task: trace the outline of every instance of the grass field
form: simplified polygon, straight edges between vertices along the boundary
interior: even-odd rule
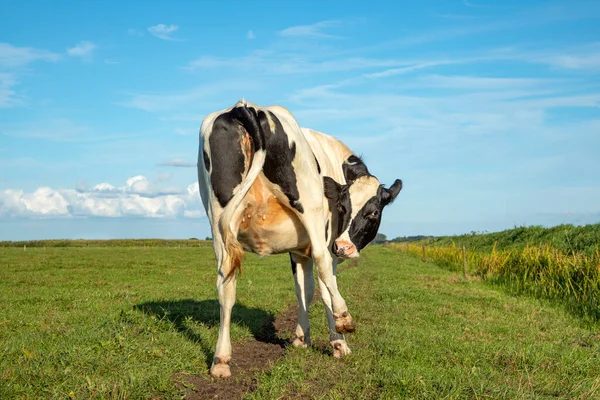
[[[347,336],[353,355],[338,361],[325,352],[327,337],[323,306],[316,302],[311,309],[313,350],[288,348],[274,366],[257,376],[255,388],[247,397],[257,399],[288,398],[431,398],[538,398],[591,399],[600,397],[600,326],[590,326],[547,303],[523,297],[513,297],[481,282],[463,280],[460,276],[388,247],[374,246],[363,251],[357,267],[343,269],[337,280],[358,326],[357,333]],[[174,384],[184,374],[207,374],[218,331],[218,307],[214,285],[216,270],[209,242],[190,247],[77,247],[0,249],[0,398],[180,398],[184,392]],[[271,320],[296,300],[287,255],[261,259],[249,254],[238,284],[238,292],[232,327],[232,340],[254,340],[264,321]]]

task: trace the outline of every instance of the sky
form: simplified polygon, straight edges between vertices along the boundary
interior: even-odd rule
[[[332,134],[362,156],[371,173],[388,186],[398,177],[404,182],[402,193],[384,212],[380,232],[390,237],[424,234],[438,235],[501,230],[526,225],[586,224],[600,222],[600,1],[516,1],[462,0],[370,2],[325,2],[57,1],[0,1],[0,206],[0,240],[155,237],[184,238],[210,236],[210,227],[199,197],[196,170],[199,128],[205,115],[234,105],[241,97],[262,106],[278,104],[289,109],[301,126]]]

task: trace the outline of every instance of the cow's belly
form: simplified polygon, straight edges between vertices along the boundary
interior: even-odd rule
[[[309,248],[309,239],[303,225],[294,212],[288,208],[271,192],[269,182],[261,175],[255,182],[241,206],[243,210],[240,220],[238,239],[246,251],[250,251],[263,256],[293,251],[305,253]]]

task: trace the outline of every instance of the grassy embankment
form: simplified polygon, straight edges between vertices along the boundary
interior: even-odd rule
[[[445,268],[455,271],[462,271],[463,267],[462,247],[466,247],[467,271],[490,282],[504,286],[512,292],[532,295],[538,298],[552,299],[564,304],[569,311],[592,321],[600,321],[600,252],[598,248],[600,244],[600,224],[575,227],[568,224],[551,228],[534,227],[514,229],[490,234],[468,235],[430,239],[415,243],[404,244],[393,243],[393,247],[421,257],[425,245],[426,258]]]

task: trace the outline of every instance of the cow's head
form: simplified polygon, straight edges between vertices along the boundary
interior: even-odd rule
[[[384,187],[374,176],[370,175],[364,163],[357,157],[353,155],[344,162],[343,169],[347,184],[342,185],[329,177],[324,177],[324,189],[325,195],[330,201],[331,212],[337,215],[337,233],[334,225],[334,234],[337,234],[332,250],[335,255],[344,258],[355,258],[359,256],[359,252],[371,242],[376,236],[381,220],[383,208],[394,200],[402,188],[402,181],[398,178],[389,189]]]

